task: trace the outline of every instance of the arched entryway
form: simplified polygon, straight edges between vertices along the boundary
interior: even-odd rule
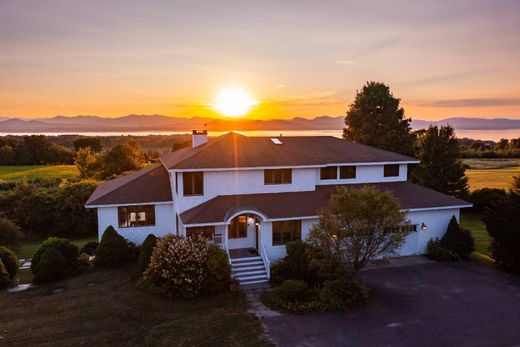
[[[251,211],[243,210],[245,211],[238,212],[230,216],[229,217],[226,223],[227,249],[233,254],[244,253],[260,253],[260,247],[261,249],[260,240],[261,227],[262,221],[266,218],[256,211]]]

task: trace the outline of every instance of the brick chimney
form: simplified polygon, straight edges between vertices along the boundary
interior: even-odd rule
[[[208,139],[207,130],[193,130],[192,133],[192,147],[194,148],[204,144],[208,142]]]

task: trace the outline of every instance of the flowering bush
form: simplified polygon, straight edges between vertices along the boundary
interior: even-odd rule
[[[200,292],[207,275],[207,271],[208,245],[204,239],[197,237],[184,238],[174,235],[168,235],[163,238],[159,239],[153,250],[149,265],[145,271],[141,282],[145,287],[169,297],[175,297],[192,298],[197,296]]]

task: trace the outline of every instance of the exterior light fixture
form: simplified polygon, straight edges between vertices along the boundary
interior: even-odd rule
[[[424,222],[422,223],[421,224],[421,230],[426,231],[427,230],[427,226]]]

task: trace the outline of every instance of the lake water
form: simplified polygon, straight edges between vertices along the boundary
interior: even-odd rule
[[[54,136],[72,134],[91,136],[109,136],[132,135],[138,136],[155,135],[191,134],[191,131],[131,131],[127,132],[61,132],[25,133],[0,133],[0,136],[13,135],[41,135]],[[264,131],[236,131],[247,136],[260,136],[269,137],[286,136],[329,136],[342,137],[342,130],[266,130]],[[520,129],[511,129],[507,130],[456,130],[457,137],[462,138],[466,137],[476,139],[497,141],[503,138],[509,139],[516,138],[520,138]],[[228,132],[215,132],[209,131],[209,136],[218,136]]]

